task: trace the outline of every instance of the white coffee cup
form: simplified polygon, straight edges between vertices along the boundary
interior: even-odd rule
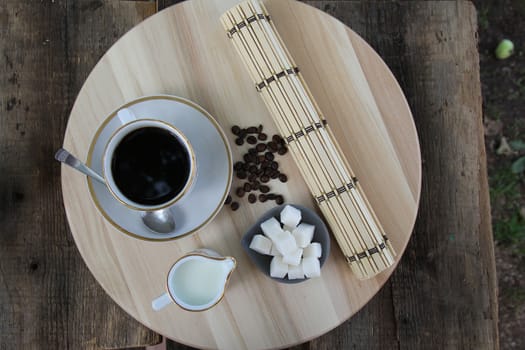
[[[207,310],[216,305],[223,298],[226,286],[232,273],[236,266],[236,260],[232,257],[228,256],[224,257],[212,250],[208,249],[199,249],[191,253],[185,255],[175,262],[168,272],[167,279],[167,292],[152,301],[152,307],[155,311],[159,311],[168,305],[173,302],[182,308],[188,311],[202,311]]]

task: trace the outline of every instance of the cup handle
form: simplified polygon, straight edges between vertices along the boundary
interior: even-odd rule
[[[168,293],[164,293],[164,294],[157,298],[152,301],[152,307],[154,311],[158,311],[162,309],[168,305],[173,301]]]
[[[117,113],[118,119],[123,123],[121,124],[126,124],[136,120],[137,118],[133,112],[130,109],[126,108],[121,108]]]

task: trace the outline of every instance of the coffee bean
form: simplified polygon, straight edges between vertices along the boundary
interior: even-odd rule
[[[258,167],[254,165],[251,165],[248,170],[249,172],[253,174],[257,172],[256,171],[258,170]]]
[[[271,166],[271,168],[275,170],[278,169],[279,166],[277,162],[276,161],[272,161]]]
[[[277,179],[279,176],[279,172],[277,171],[273,171],[270,175],[271,179]]]
[[[277,152],[278,148],[277,143],[276,143],[272,141],[267,143],[267,146],[270,151],[270,152],[274,153]]]
[[[257,143],[257,139],[256,137],[252,135],[253,136],[248,136],[247,139],[246,139],[249,144],[253,144],[252,145]]]
[[[263,125],[261,124],[259,124],[258,129],[258,133],[261,133],[263,129]]]
[[[246,129],[243,128],[239,133],[239,137],[243,139],[244,139],[247,133]]]
[[[284,141],[282,137],[279,135],[276,134],[272,136],[272,140],[276,143],[282,143]]]
[[[257,170],[256,174],[259,176],[263,175],[264,173],[264,169],[261,168]]]
[[[237,171],[243,169],[243,165],[244,163],[239,161],[235,163],[233,168]]]
[[[255,173],[253,173],[248,176],[248,181],[252,182],[252,184],[255,180],[256,182],[257,176]]]
[[[267,199],[272,200],[277,198],[277,195],[274,193],[270,193],[266,195]]]
[[[252,161],[251,162],[252,158],[252,154],[251,156],[249,153],[247,153],[243,155],[243,160],[244,158],[245,163],[251,163]]]
[[[257,152],[263,152],[265,151],[267,147],[266,144],[262,143],[258,143],[260,144],[257,144],[256,148]]]
[[[253,203],[252,204],[256,202],[257,199],[255,195],[253,194],[249,194],[248,199],[249,203]]]
[[[283,183],[286,183],[288,180],[287,176],[285,174],[281,173],[279,176],[279,180]]]
[[[242,170],[247,171],[248,171],[250,164],[246,163],[243,163],[243,165]]]
[[[275,157],[273,153],[269,152],[266,152],[265,154],[265,158],[270,161],[273,161]]]
[[[267,200],[267,196],[264,194],[260,194],[259,197],[258,196],[260,202],[266,202]]]
[[[283,147],[281,148],[276,152],[280,155],[283,155],[287,153],[288,150],[287,147]]]
[[[252,189],[252,187],[250,183],[245,183],[243,187],[243,190],[246,192],[250,192]]]
[[[270,190],[269,186],[263,185],[262,184],[259,188],[260,192],[264,193],[268,193]]]
[[[235,202],[231,203],[231,210],[234,211],[238,210],[240,205],[239,204],[238,202]]]
[[[242,146],[244,144],[244,140],[241,138],[237,138],[235,141],[235,142],[238,146]]]
[[[239,134],[241,130],[241,128],[239,126],[235,125],[233,127],[232,125],[231,132],[235,135],[239,135]]]
[[[275,198],[276,204],[280,205],[284,203],[284,199],[282,195],[278,195],[276,199]]]
[[[252,155],[256,155],[258,153],[256,149],[256,148],[253,147],[248,149],[248,153]]]
[[[262,141],[268,140],[266,139],[268,138],[267,134],[263,133],[261,133],[258,135],[258,139]]]
[[[267,175],[262,175],[260,179],[261,179],[261,182],[266,183],[270,181],[270,177]]]
[[[232,202],[232,198],[231,195],[228,195],[226,199],[224,204],[227,205],[231,203]]]
[[[247,173],[244,171],[238,171],[236,174],[237,178],[242,180],[247,178]]]
[[[258,191],[260,187],[260,183],[259,182],[255,180],[256,181],[252,182],[252,189],[256,191],[257,189]]]
[[[258,159],[259,163],[261,163],[265,161],[266,159],[267,158],[263,155],[259,155],[257,159]]]
[[[246,129],[247,133],[259,133],[259,131],[257,127],[253,126],[251,127],[249,127]]]
[[[236,195],[241,198],[245,195],[245,192],[243,188],[242,187],[238,187],[236,190]]]
[[[269,176],[272,172],[272,169],[270,167],[266,167],[265,169],[264,167],[264,173],[262,174],[267,175]]]

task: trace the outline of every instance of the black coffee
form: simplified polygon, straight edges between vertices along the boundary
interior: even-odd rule
[[[146,127],[131,132],[123,138],[114,151],[111,166],[113,177],[117,187],[128,199],[142,205],[158,205],[169,201],[181,192],[188,180],[190,172],[190,157],[184,145],[171,133],[164,129],[153,127]]]

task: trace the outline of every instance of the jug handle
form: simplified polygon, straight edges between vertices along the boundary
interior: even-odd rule
[[[154,311],[158,311],[162,309],[172,302],[171,296],[167,293],[164,293],[164,294],[153,300],[151,305]]]

